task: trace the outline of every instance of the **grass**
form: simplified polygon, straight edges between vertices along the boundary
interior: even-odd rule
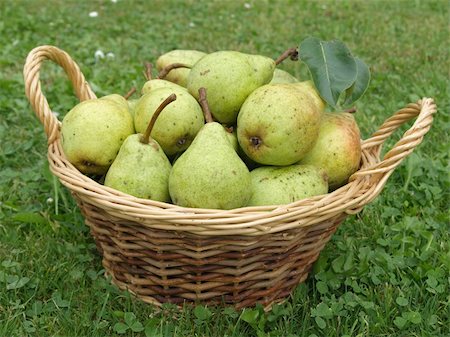
[[[448,4],[444,1],[250,1],[247,9],[242,1],[153,1],[149,3],[128,1],[17,1],[0,1],[0,88],[0,166],[0,336],[310,336],[446,336],[450,334],[449,290],[450,248],[448,200],[449,61]],[[38,45],[53,44],[67,51],[78,63],[97,94],[126,93],[131,86],[143,86],[142,65],[145,60],[155,61],[158,55],[175,48],[192,48],[209,52],[220,49],[233,49],[276,57],[286,48],[297,44],[309,34],[328,40],[338,37],[371,66],[373,80],[366,94],[358,103],[357,120],[365,139],[387,118],[404,105],[423,96],[434,97],[439,108],[434,124],[424,141],[393,174],[379,197],[359,214],[348,218],[326,246],[307,281],[299,286],[286,303],[265,314],[258,307],[239,312],[229,309],[200,306],[177,309],[168,304],[160,311],[119,291],[104,278],[100,258],[95,252],[95,245],[69,192],[49,173],[46,157],[46,138],[24,95],[22,68],[27,53]],[[53,65],[45,65],[42,74],[42,85],[51,107],[62,116],[77,102],[62,70]],[[307,78],[307,71],[297,63],[286,63],[281,67],[302,78]],[[94,59],[95,50],[114,53],[114,58]],[[401,137],[399,132],[386,142],[387,149]],[[89,17],[91,11],[98,11],[98,17]]]

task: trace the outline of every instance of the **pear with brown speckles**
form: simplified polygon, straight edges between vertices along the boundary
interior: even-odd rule
[[[106,174],[104,185],[137,197],[166,202],[170,201],[168,186],[168,181],[171,168],[171,165],[163,150],[156,140],[151,138],[150,134],[158,116],[165,107],[176,99],[176,95],[172,94],[164,100],[154,113],[150,122],[144,134],[135,134],[128,136],[122,145],[116,158]]]
[[[208,90],[209,103],[212,115],[219,122],[228,125],[234,125],[240,108],[247,97],[253,90],[271,81],[275,67],[275,61],[270,58],[264,56],[247,54],[235,51],[218,51],[205,56],[195,63],[190,72],[187,81],[187,89],[194,97],[199,98],[198,93],[199,88],[204,87]]]
[[[120,103],[119,95],[109,96],[109,98],[93,99],[84,101],[78,104],[67,113],[62,122],[61,133],[61,141],[64,152],[68,160],[79,170],[85,174],[104,175],[114,160],[125,138],[134,133],[133,119],[130,114],[126,100],[122,97],[124,104]],[[115,101],[114,97],[119,98],[119,102]]]
[[[251,93],[242,106],[238,116],[237,125],[237,132],[239,144],[248,157],[258,163],[266,165],[286,166],[297,162],[302,159],[305,154],[312,149],[318,135],[321,116],[322,112],[316,105],[310,95],[297,89],[291,84],[274,84],[262,86]]]
[[[257,168],[251,171],[252,185],[252,196],[248,205],[254,206],[288,204],[305,198],[328,193],[328,189],[327,176],[324,170],[311,165],[294,165],[281,167],[269,166],[265,166]]]
[[[135,128],[137,132],[144,132],[155,110],[158,106],[166,97],[172,93],[177,94],[177,101],[166,108],[158,119],[152,131],[152,137],[160,144],[167,156],[172,156],[187,149],[198,132],[204,126],[204,117],[200,106],[194,97],[193,97],[183,88],[179,90],[168,88],[157,88],[142,96],[139,100],[135,107],[134,122]]]
[[[228,137],[225,128],[220,124],[213,121],[209,112],[204,108],[206,123],[199,132],[189,148],[175,162],[169,178],[169,190],[173,203],[185,207],[220,209],[231,209],[245,206],[250,198],[251,191],[250,172],[238,155]],[[199,94],[200,100],[204,101],[204,94]]]
[[[162,55],[157,59],[156,64],[158,71],[160,71],[171,64],[178,63],[184,64],[188,66],[192,66],[201,58],[207,54],[203,52],[196,50],[180,50],[176,49],[168,52]],[[177,68],[179,69],[174,69],[168,73],[165,77],[166,80],[177,84],[183,87],[187,87],[187,80],[190,70],[189,68]]]
[[[328,175],[330,188],[334,189],[347,183],[349,177],[359,168],[361,157],[361,147],[360,132],[357,124],[352,114],[348,113],[324,113],[317,141],[312,149],[300,162],[302,164],[310,164],[324,169]]]

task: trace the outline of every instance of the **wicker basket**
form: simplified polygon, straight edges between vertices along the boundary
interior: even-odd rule
[[[221,210],[184,208],[171,204],[136,198],[104,186],[82,174],[65,158],[60,141],[60,123],[53,114],[41,90],[40,69],[44,61],[51,60],[61,66],[66,72],[80,101],[96,98],[78,67],[67,53],[53,46],[41,46],[29,52],[24,69],[26,94],[48,137],[48,159],[51,170],[73,194],[102,255],[104,268],[118,287],[128,290],[142,300],[151,304],[194,302],[228,304],[241,308],[260,303],[267,307],[286,298],[299,283],[305,280],[312,265],[327,242],[347,215],[357,213],[380,193],[390,175],[401,162],[421,141],[430,128],[436,108],[432,99],[425,98],[400,110],[387,120],[369,139],[362,141],[362,156],[361,167],[351,178],[349,183],[331,193],[279,206],[249,207],[225,211]],[[380,161],[380,152],[384,141],[400,126],[414,117],[415,123]]]

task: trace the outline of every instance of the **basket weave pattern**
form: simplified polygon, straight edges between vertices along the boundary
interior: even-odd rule
[[[103,257],[103,266],[116,285],[131,292],[143,301],[159,305],[164,302],[181,303],[185,302],[224,303],[240,308],[260,303],[267,307],[286,298],[299,283],[305,280],[312,265],[341,222],[350,214],[357,213],[380,193],[389,177],[402,160],[413,151],[430,129],[436,109],[433,99],[427,98],[408,105],[394,114],[369,139],[362,141],[362,157],[360,169],[351,177],[349,183],[331,193],[302,200],[285,205],[249,207],[231,210],[194,209],[181,207],[171,204],[136,198],[100,184],[79,172],[65,157],[60,142],[60,123],[53,114],[41,89],[40,70],[43,62],[50,60],[60,65],[66,72],[80,101],[96,98],[77,65],[67,53],[53,46],[40,46],[29,52],[24,68],[25,90],[32,107],[44,127],[48,140],[48,159],[51,170],[72,193]],[[383,143],[399,126],[415,118],[414,124],[380,161],[380,154]]]

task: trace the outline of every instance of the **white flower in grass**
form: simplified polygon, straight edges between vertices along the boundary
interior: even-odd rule
[[[192,28],[196,26],[194,22],[190,22],[189,24],[189,28],[190,27]]]
[[[89,16],[92,17],[98,17],[98,12],[94,11],[93,11],[89,13]]]
[[[94,55],[96,61],[99,61],[97,60],[101,59],[105,58],[105,55],[102,50],[97,50]]]
[[[47,197],[46,203],[48,204],[52,204],[54,201],[54,199],[50,197],[48,199]]]
[[[246,9],[250,9],[252,7],[250,3],[245,3],[244,6]]]
[[[117,0],[111,0],[112,3],[117,3]]]
[[[111,59],[115,58],[115,54],[111,52],[108,52],[106,55],[107,58],[111,58]]]

